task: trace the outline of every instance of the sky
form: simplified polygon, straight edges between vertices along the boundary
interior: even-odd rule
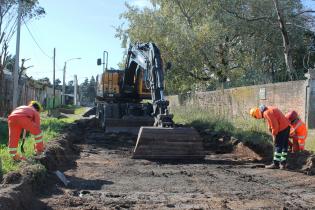
[[[56,77],[62,81],[63,74],[62,70],[66,61],[73,58],[82,58],[72,60],[67,62],[66,75],[66,81],[73,80],[75,73],[78,78],[78,82],[82,83],[86,78],[90,78],[102,72],[102,68],[96,64],[96,60],[103,57],[103,51],[108,51],[109,55],[108,66],[118,69],[118,63],[122,61],[125,50],[121,48],[121,41],[115,37],[115,28],[125,21],[118,16],[126,10],[125,4],[125,0],[92,0],[88,1],[84,0],[39,0],[40,5],[45,9],[46,15],[39,19],[32,20],[21,26],[20,58],[31,59],[25,63],[25,67],[33,65],[33,67],[27,70],[27,75],[31,76],[35,79],[47,77],[52,81],[53,75],[53,49],[56,48]],[[127,0],[128,3],[142,7],[149,3],[145,0]],[[10,44],[10,50],[11,54],[15,54],[15,38],[13,38]],[[33,36],[39,46],[39,48],[32,37]]]
[[[108,51],[109,55],[109,62],[108,66],[118,69],[118,63],[122,61],[125,50],[121,48],[121,41],[115,37],[116,32],[115,28],[123,23],[127,24],[125,20],[120,19],[118,16],[126,10],[125,2],[135,5],[141,8],[149,5],[148,0],[45,0],[39,0],[40,6],[45,7],[46,15],[39,19],[34,19],[27,23],[27,28],[24,23],[21,28],[20,59],[31,59],[25,63],[25,67],[33,65],[33,67],[27,70],[27,74],[35,79],[47,77],[52,81],[53,75],[53,49],[56,48],[56,79],[58,78],[62,81],[63,74],[62,70],[66,61],[73,58],[82,58],[72,60],[67,62],[66,75],[66,81],[73,80],[75,73],[78,78],[78,82],[82,83],[86,78],[90,78],[102,72],[102,67],[96,65],[96,60],[103,57],[103,51]],[[315,9],[315,0],[302,0],[306,7]],[[10,44],[10,50],[11,54],[15,54],[15,38],[13,38]]]

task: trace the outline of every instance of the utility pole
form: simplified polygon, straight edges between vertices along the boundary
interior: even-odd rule
[[[67,62],[64,63],[63,74],[63,79],[62,94],[62,104],[65,105],[65,88],[66,84],[65,83],[66,69],[66,64]]]
[[[19,69],[19,62],[20,44],[20,34],[22,10],[22,0],[19,0],[18,3],[18,10],[17,27],[16,46],[15,65],[13,75],[13,93],[12,108],[15,109],[18,105],[18,87]]]
[[[80,60],[81,58],[79,57],[77,58],[72,58],[65,61],[63,71],[63,80],[62,95],[62,104],[65,104],[65,88],[66,84],[65,84],[66,68],[67,62],[71,61],[72,60]]]
[[[77,79],[77,75],[74,75],[74,105],[77,105],[77,83],[78,85]]]
[[[54,110],[55,106],[55,66],[56,52],[56,48],[54,48],[53,59],[53,107],[52,107]]]

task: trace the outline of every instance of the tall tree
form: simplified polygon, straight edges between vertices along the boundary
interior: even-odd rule
[[[219,86],[235,86],[282,81],[290,79],[292,70],[287,70],[283,47],[283,41],[279,27],[279,22],[273,0],[263,1],[245,0],[197,0],[193,1],[187,0],[150,0],[153,5],[152,9],[147,8],[141,9],[127,4],[127,11],[120,16],[129,22],[128,28],[121,26],[117,28],[117,36],[121,38],[123,45],[128,37],[131,42],[139,41],[146,42],[151,41],[156,43],[160,49],[165,62],[170,61],[174,64],[172,70],[166,73],[166,82],[168,92],[185,92],[191,90],[215,89]],[[299,0],[278,0],[283,11],[282,13],[290,43],[290,51],[292,58],[292,64],[297,73],[296,79],[303,77],[303,68],[301,56],[307,52],[307,47],[303,40],[303,36],[310,28],[307,21],[310,17],[304,16],[302,4]]]

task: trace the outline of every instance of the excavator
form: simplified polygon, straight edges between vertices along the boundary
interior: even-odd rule
[[[103,59],[96,60],[98,65],[103,65],[103,73],[97,76],[96,105],[96,117],[100,125],[107,133],[116,132],[124,132],[138,134],[137,141],[133,153],[133,158],[138,159],[203,159],[205,155],[203,149],[203,144],[201,138],[195,129],[186,127],[176,127],[173,121],[173,117],[168,108],[169,104],[164,95],[164,74],[163,63],[159,49],[153,42],[141,43],[130,44],[127,52],[125,66],[124,70],[108,69],[108,51],[103,51]],[[169,62],[166,68],[170,68]]]

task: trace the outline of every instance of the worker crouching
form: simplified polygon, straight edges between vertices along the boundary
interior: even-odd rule
[[[20,138],[21,132],[24,129],[34,135],[35,141],[35,150],[37,155],[39,155],[43,152],[44,148],[42,137],[42,133],[40,127],[40,112],[42,108],[40,103],[36,101],[31,101],[28,106],[22,106],[18,107],[14,110],[12,112],[8,117],[9,136],[9,140],[8,145],[9,152],[12,158],[17,161],[22,160],[26,158],[18,154],[18,143]]]
[[[250,115],[256,119],[260,119],[264,118],[267,122],[269,129],[272,134],[274,146],[274,151],[273,164],[266,166],[266,168],[273,169],[285,169],[287,162],[288,142],[290,130],[289,122],[284,115],[278,108],[269,106],[261,105],[260,107],[252,108],[250,111]]]
[[[296,111],[292,111],[288,113],[287,113],[285,117],[289,120],[291,128],[290,133],[290,140],[292,140],[293,141],[289,141],[289,151],[295,152],[302,151],[304,150],[306,137],[307,137],[307,130],[306,126],[299,117],[298,113]]]

